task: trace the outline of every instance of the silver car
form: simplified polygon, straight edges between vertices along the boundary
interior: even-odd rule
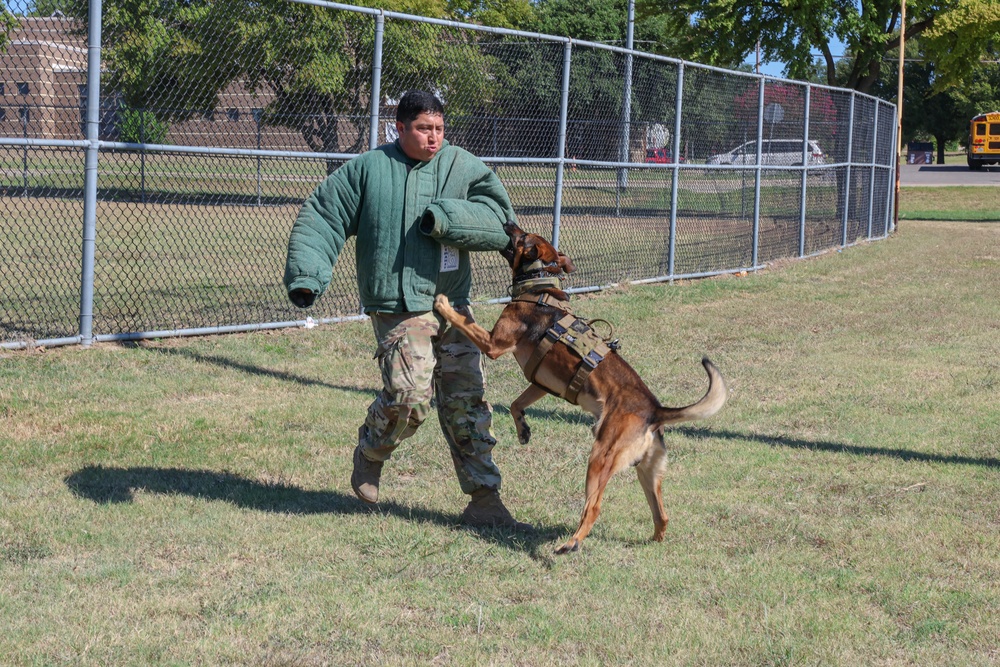
[[[761,142],[761,157],[760,164],[765,165],[803,165],[803,141],[792,139],[766,139]],[[707,164],[732,165],[757,165],[757,141],[749,141],[728,152],[710,156],[706,161]],[[807,165],[821,165],[825,163],[825,157],[817,142],[810,140],[808,144],[809,151],[807,161]]]

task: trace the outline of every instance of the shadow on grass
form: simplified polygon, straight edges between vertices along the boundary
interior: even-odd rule
[[[275,379],[307,386],[315,386],[342,391],[359,393],[374,397],[380,389],[373,387],[367,387],[340,385],[317,379],[243,363],[226,357],[201,354],[186,348],[157,347],[145,346],[140,342],[131,342],[126,344],[146,349],[160,354],[182,356],[200,363],[208,363],[253,375]],[[526,410],[526,416],[542,419],[548,419],[575,424],[591,424],[595,421],[590,414],[578,409],[542,409],[535,407]],[[493,403],[494,412],[509,416],[510,412],[509,406]]]
[[[136,491],[173,495],[185,495],[201,499],[227,502],[237,507],[258,511],[296,515],[323,514],[379,514],[396,516],[409,521],[427,523],[474,532],[483,539],[512,549],[523,551],[536,560],[549,561],[552,556],[542,547],[572,530],[566,526],[548,526],[525,532],[498,528],[472,528],[461,526],[460,516],[387,501],[373,506],[364,505],[352,495],[334,491],[308,490],[286,484],[262,482],[232,473],[174,468],[85,466],[66,477],[64,481],[73,494],[100,504],[133,503]]]
[[[374,388],[333,384],[322,380],[247,364],[222,356],[200,354],[186,348],[160,347],[144,346],[140,343],[128,343],[160,354],[186,357],[199,363],[205,363],[227,368],[253,375],[270,378],[306,386],[315,386],[342,391],[359,393],[374,397],[378,391]]]
[[[868,456],[881,456],[895,458],[905,461],[913,461],[980,466],[988,468],[1000,468],[1000,459],[988,457],[981,458],[953,455],[942,455],[906,450],[877,447],[850,445],[832,442],[802,440],[781,436],[771,436],[731,431],[710,430],[706,428],[681,427],[674,430],[690,438],[720,438],[760,443],[773,447],[782,447]]]

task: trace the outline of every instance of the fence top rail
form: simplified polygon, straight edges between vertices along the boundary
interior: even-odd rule
[[[194,146],[98,141],[98,147],[103,150],[111,149],[117,150],[177,153],[257,157],[295,158],[341,160],[345,161],[357,157],[359,153],[330,153],[257,149],[247,149],[201,146]],[[89,142],[78,142],[86,146]]]
[[[746,72],[692,62],[680,59],[612,45],[575,39],[568,37],[467,23],[458,21],[417,16],[393,11],[348,5],[327,0],[286,0],[291,2],[375,16],[379,15],[394,19],[423,22],[446,27],[451,27],[495,34],[530,38],[537,40],[588,47],[686,67],[700,69],[760,80],[766,80],[843,92],[869,98],[881,103],[892,104],[872,95],[851,90],[822,84],[799,81],[777,76]]]
[[[86,140],[71,140],[49,139],[27,138],[0,137],[0,145],[5,146],[47,147],[74,148],[86,148],[90,146],[90,142]]]

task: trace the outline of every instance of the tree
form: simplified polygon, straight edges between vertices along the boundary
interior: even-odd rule
[[[278,0],[108,0],[104,1],[103,43],[106,89],[120,96],[126,108],[146,111],[165,121],[187,120],[199,114],[210,114],[219,104],[219,93],[237,84],[262,101],[261,124],[294,128],[313,151],[328,153],[358,152],[367,147],[375,32],[373,16]],[[381,93],[383,100],[394,98],[412,86],[432,89],[447,100],[450,115],[466,113],[469,101],[488,97],[485,92],[497,84],[488,75],[495,61],[479,47],[480,36],[442,26],[398,20],[385,21]],[[450,18],[445,0],[375,0],[379,8],[439,18]],[[496,15],[506,6],[516,22],[524,12],[523,1],[508,0],[504,2],[462,7],[470,15]],[[65,0],[65,11],[86,23],[87,0]]]
[[[793,3],[773,0],[640,0],[644,16],[658,16],[671,33],[683,37],[677,55],[708,64],[732,66],[745,60],[759,42],[763,60],[787,62],[786,72],[790,77],[807,79],[817,71],[812,54],[816,50],[821,56],[828,84],[869,92],[879,79],[882,61],[900,46],[900,0],[803,0]],[[943,59],[942,79],[958,78],[976,64],[990,44],[974,37],[994,30],[998,20],[994,0],[908,0],[906,40],[925,35],[928,50]],[[847,46],[846,66],[838,67],[831,46],[834,36]]]
[[[5,53],[9,45],[9,33],[18,27],[19,23],[17,19],[8,9],[4,1],[0,0],[0,54]]]
[[[1000,65],[993,63],[981,65],[959,83],[937,91],[935,65],[927,61],[908,62],[905,69],[905,84],[903,114],[903,141],[932,137],[937,147],[937,163],[943,165],[946,145],[954,141],[967,139],[970,119],[974,116],[986,112],[1000,110]]]
[[[624,91],[624,55],[581,46],[573,48],[570,87],[570,100],[567,151],[569,155],[585,159],[618,159]],[[625,46],[627,33],[627,0],[542,0],[536,7],[537,22],[531,28],[538,32],[569,37],[579,40]],[[631,123],[633,132],[653,123],[661,123],[673,117],[676,79],[663,74],[669,66],[634,57],[632,75]],[[557,104],[562,67],[562,55],[557,59],[544,59],[532,67],[545,72],[544,79],[537,79],[517,61],[504,61],[512,70],[523,73],[523,84],[545,96],[544,100],[516,95],[512,102],[537,106]],[[660,39],[659,26],[653,21],[637,20],[634,29],[634,46],[639,49],[648,49]],[[558,117],[558,106],[553,106],[552,117]],[[540,81],[545,81],[544,87],[537,86]],[[528,57],[534,60],[538,57],[533,54]]]

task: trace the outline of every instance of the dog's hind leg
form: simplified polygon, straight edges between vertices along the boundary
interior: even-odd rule
[[[520,396],[511,403],[510,408],[510,412],[515,423],[519,442],[523,445],[528,444],[531,434],[531,430],[524,417],[524,412],[526,408],[537,401],[541,398],[547,395],[546,391],[536,384],[530,384]]]
[[[654,432],[651,436],[653,441],[642,458],[636,466],[638,478],[644,492],[651,511],[654,525],[653,541],[663,541],[667,527],[668,516],[664,508],[662,494],[662,481],[665,474],[667,458],[665,445],[659,432]]]
[[[604,491],[610,478],[618,472],[629,466],[644,453],[644,447],[648,446],[646,428],[644,424],[640,428],[633,418],[603,421],[591,452],[586,481],[586,500],[578,529],[571,538],[555,552],[559,555],[578,550],[582,542],[590,532],[599,515]],[[609,426],[610,421],[615,421],[615,426]]]

